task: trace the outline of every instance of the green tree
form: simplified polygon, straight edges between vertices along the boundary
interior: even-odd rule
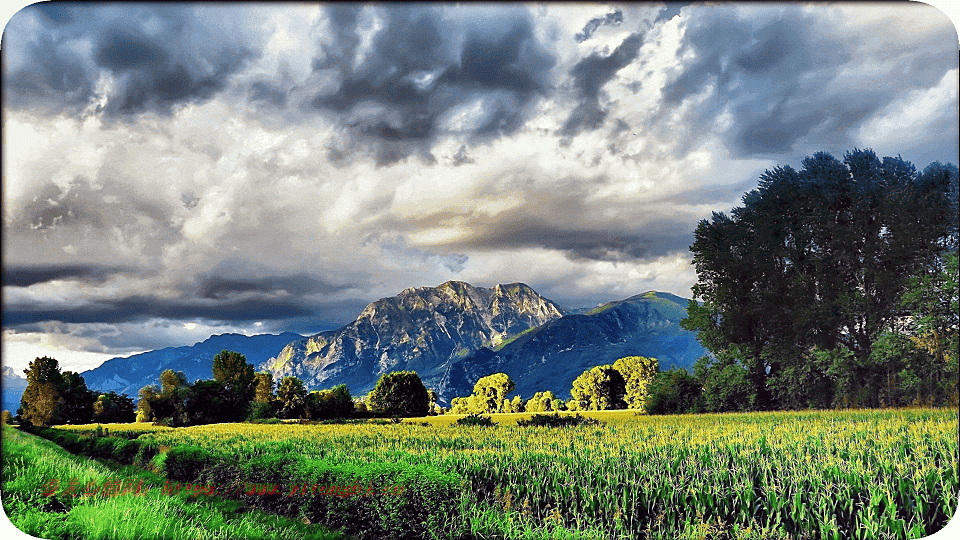
[[[96,401],[92,404],[93,415],[92,420],[99,423],[126,423],[133,422],[136,418],[135,406],[133,400],[125,394],[119,394],[114,391],[106,393],[100,393],[97,397]]]
[[[532,398],[525,403],[525,412],[548,412],[560,410],[556,408],[557,397],[550,391],[543,391],[541,392],[536,392]]]
[[[223,397],[225,409],[222,415],[225,421],[239,421],[245,417],[255,396],[257,383],[253,366],[247,363],[245,356],[233,351],[223,350],[214,357],[212,370],[215,381],[223,385]]]
[[[268,372],[259,372],[255,374],[255,384],[254,403],[268,403],[274,398],[274,384],[272,374]]]
[[[429,395],[425,386],[417,373],[413,371],[402,371],[382,374],[366,403],[375,414],[390,416],[415,417],[426,416],[429,411]]]
[[[473,396],[476,396],[474,402],[480,410],[474,411],[480,413],[492,413],[505,412],[503,404],[508,394],[514,390],[515,384],[506,373],[496,373],[479,379],[474,385]]]
[[[39,357],[29,363],[29,368],[24,371],[28,383],[22,396],[20,409],[18,415],[22,422],[42,426],[47,426],[60,423],[65,402],[64,393],[66,386],[57,360],[49,357]]]
[[[644,409],[649,385],[659,370],[659,363],[657,359],[638,356],[630,356],[618,359],[613,363],[613,368],[620,372],[625,382],[625,394],[624,398],[627,408],[634,409]]]
[[[306,408],[307,392],[301,380],[296,377],[284,377],[281,381],[277,389],[278,413],[278,417],[287,419],[304,417],[307,411]]]
[[[958,290],[958,276],[960,272],[960,257],[955,249],[948,249],[937,263],[911,278],[902,300],[902,306],[910,315],[906,333],[917,346],[931,355],[933,362],[927,369],[940,380],[936,382],[943,387],[947,402],[956,407],[958,403],[958,352],[960,348],[960,294]]]
[[[93,404],[97,394],[89,390],[82,376],[72,371],[64,371],[62,375],[63,381],[63,390],[62,394],[63,402],[60,421],[64,423],[79,424],[85,424],[90,422],[94,414]]]
[[[306,399],[306,404],[307,416],[312,419],[320,419],[347,418],[353,415],[354,409],[354,404],[353,399],[345,385],[341,384],[331,389],[310,392]]]
[[[692,247],[698,280],[692,291],[703,303],[691,301],[683,327],[698,332],[698,339],[716,357],[717,384],[739,392],[741,378],[750,386],[748,400],[752,409],[778,407],[770,384],[783,370],[804,363],[813,349],[832,350],[841,347],[851,352],[857,360],[849,365],[852,370],[868,366],[874,341],[898,318],[900,298],[910,277],[936,259],[945,240],[956,227],[957,203],[950,198],[951,183],[956,183],[956,168],[942,167],[919,174],[912,165],[898,158],[879,158],[870,150],[853,150],[840,161],[823,152],[804,159],[800,170],[779,166],[762,174],[758,188],[744,195],[743,206],[732,209],[730,217],[718,212],[698,225]],[[878,395],[863,405],[879,405]]]
[[[621,373],[610,365],[604,365],[594,367],[584,372],[574,380],[571,392],[571,401],[576,402],[576,411],[622,409],[626,407],[624,399],[626,391],[625,382]]]
[[[645,407],[646,413],[655,415],[692,413],[699,412],[702,387],[700,381],[680,367],[664,372],[659,372],[651,380],[646,397]]]

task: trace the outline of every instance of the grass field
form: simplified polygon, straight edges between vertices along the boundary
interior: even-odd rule
[[[103,540],[158,539],[174,540],[299,539],[330,540],[344,538],[343,534],[315,525],[311,526],[269,514],[241,509],[235,502],[178,494],[163,493],[165,478],[130,467],[112,467],[100,462],[71,454],[49,441],[2,426],[2,486],[4,510],[14,526],[26,533],[43,539],[92,539]],[[132,489],[104,489],[119,480]],[[72,481],[78,489],[74,495],[64,493]],[[55,491],[50,480],[58,480],[60,485]]]
[[[393,477],[444,488],[430,493],[458,499],[443,511],[456,511],[455,519],[427,531],[438,536],[484,538],[804,538],[919,538],[939,531],[956,511],[958,500],[958,415],[956,410],[910,409],[896,410],[755,413],[656,417],[617,410],[582,414],[602,420],[606,425],[569,428],[519,427],[515,421],[530,414],[492,415],[495,427],[455,427],[456,416],[418,418],[392,425],[223,424],[174,429],[135,425],[104,426],[112,433],[139,429],[139,439],[168,447],[187,445],[205,450],[220,463],[238,464],[228,472],[207,471],[207,479],[242,476],[245,481],[274,482],[288,490],[290,484],[303,481],[306,464],[322,462],[323,479],[369,477],[371,464],[390,464]],[[308,510],[281,505],[273,509],[301,516]],[[66,429],[89,434],[96,426],[73,426]],[[416,510],[432,515],[441,511],[427,506]]]

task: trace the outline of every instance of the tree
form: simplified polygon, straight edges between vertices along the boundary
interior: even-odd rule
[[[544,392],[538,392],[526,402],[526,412],[548,412],[560,410],[556,407],[558,397],[552,394],[554,393],[548,390]]]
[[[306,404],[307,392],[303,385],[302,381],[296,377],[284,377],[281,381],[277,389],[278,413],[278,417],[287,419],[304,417],[306,413]]]
[[[515,384],[508,375],[501,373],[496,373],[479,379],[474,386],[473,396],[476,396],[475,403],[481,410],[475,412],[489,413],[508,412],[510,410],[504,410],[503,404],[508,394],[514,390]]]
[[[346,386],[341,384],[329,390],[312,391],[308,394],[305,402],[306,416],[312,419],[321,419],[346,418],[352,416],[354,409],[354,402]]]
[[[168,369],[161,373],[160,381],[162,386],[150,385],[142,388],[139,392],[140,400],[137,409],[136,420],[145,422],[150,421],[172,426],[185,426],[191,423],[190,414],[192,391],[183,372],[178,372]]]
[[[804,159],[800,170],[779,166],[762,174],[758,188],[744,195],[743,206],[733,209],[730,216],[718,213],[698,225],[692,250],[698,278],[693,294],[704,302],[691,301],[683,327],[698,332],[698,339],[713,355],[720,385],[739,393],[741,380],[750,386],[748,400],[752,409],[778,407],[770,383],[786,370],[803,364],[813,349],[832,350],[842,347],[856,357],[850,369],[868,366],[874,341],[899,317],[899,301],[910,277],[936,260],[946,239],[956,234],[956,202],[950,199],[951,183],[956,183],[956,167],[932,168],[919,175],[911,164],[898,158],[879,158],[870,150],[853,150],[840,161],[823,152]],[[877,396],[864,405],[879,404]]]
[[[618,359],[613,363],[613,368],[620,372],[625,382],[625,394],[624,398],[627,408],[644,410],[649,383],[659,371],[659,363],[657,359],[638,356],[630,356]]]
[[[944,387],[947,402],[954,406],[958,406],[958,352],[960,348],[960,293],[958,289],[958,275],[960,271],[960,257],[954,248],[945,252],[938,264],[926,269],[910,279],[907,290],[902,299],[902,306],[910,315],[905,334],[921,349],[929,353],[933,361],[925,370],[938,378],[938,383]]]
[[[657,373],[650,382],[644,408],[648,414],[677,414],[698,412],[700,408],[701,384],[697,378],[689,374],[681,367],[664,372]]]
[[[255,384],[254,403],[269,403],[274,397],[273,393],[274,389],[273,378],[272,374],[268,372],[259,372],[255,374]]]
[[[60,423],[65,402],[64,393],[66,386],[57,360],[49,357],[39,357],[29,363],[29,368],[24,371],[28,382],[21,399],[21,405],[18,415],[22,421],[41,426],[47,426]]]
[[[248,411],[250,403],[255,397],[257,383],[253,366],[247,363],[245,356],[233,351],[223,350],[214,357],[212,370],[215,381],[223,386],[224,414],[221,415],[225,421],[238,421],[244,418]]]
[[[604,365],[594,367],[584,372],[574,380],[571,392],[571,401],[576,402],[574,411],[622,409],[626,407],[624,399],[626,391],[624,378],[621,373],[610,365]]]
[[[375,414],[390,416],[415,417],[426,416],[429,411],[429,395],[425,386],[417,373],[413,371],[402,371],[382,374],[366,403]]]
[[[94,413],[93,405],[97,394],[89,390],[82,376],[72,371],[64,371],[62,374],[63,384],[61,418],[61,423],[82,424],[88,423],[93,419]]]
[[[92,406],[93,417],[93,421],[100,423],[124,423],[133,422],[136,418],[136,414],[133,400],[125,394],[117,394],[114,390],[107,393],[100,393]]]

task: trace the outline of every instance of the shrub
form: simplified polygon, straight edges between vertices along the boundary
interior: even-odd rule
[[[459,426],[481,426],[490,427],[498,425],[489,417],[478,414],[470,414],[457,420],[454,425]]]
[[[172,479],[185,482],[193,482],[199,480],[202,470],[214,462],[214,455],[200,447],[183,445],[172,448],[166,455],[166,459],[163,471]]]
[[[604,425],[604,423],[596,419],[584,417],[578,414],[573,416],[547,415],[535,414],[527,420],[518,420],[517,425],[523,427],[534,427],[538,426],[551,427],[572,427],[581,425],[594,426]]]

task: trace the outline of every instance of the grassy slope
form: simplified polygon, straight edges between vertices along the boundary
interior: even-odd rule
[[[73,455],[50,442],[3,425],[2,468],[3,507],[11,522],[23,532],[45,539],[218,539],[231,540],[239,538],[261,539],[337,539],[345,537],[317,526],[256,512],[246,511],[233,502],[216,499],[192,498],[188,496],[163,494],[164,479],[151,473],[128,467],[114,469],[96,461]],[[62,487],[75,478],[81,487],[91,484],[102,486],[109,480],[144,480],[144,485],[153,487],[144,495],[124,494],[113,496],[68,496],[59,492],[51,496],[43,496],[42,487],[51,479],[58,479]]]

